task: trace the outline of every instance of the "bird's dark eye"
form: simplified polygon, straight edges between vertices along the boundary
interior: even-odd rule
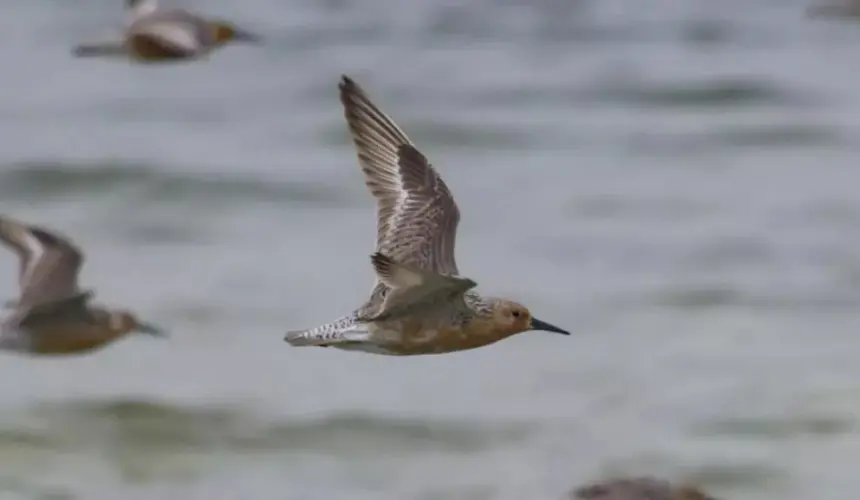
[[[520,316],[520,312],[515,310],[516,311],[512,311],[512,316],[515,317],[515,318]]]

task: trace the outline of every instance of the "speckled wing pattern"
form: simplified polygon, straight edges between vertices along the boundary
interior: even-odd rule
[[[346,119],[357,150],[360,165],[365,177],[365,183],[378,202],[377,239],[376,250],[398,263],[450,275],[458,275],[454,252],[456,233],[460,216],[458,208],[447,186],[426,158],[412,143],[403,131],[371,101],[367,94],[349,77],[343,76],[339,88]]]
[[[20,309],[31,308],[52,302],[65,300],[82,293],[78,286],[78,274],[83,262],[83,257],[80,251],[68,240],[40,227],[27,225],[6,217],[0,217],[0,240],[19,255],[20,262],[19,277],[20,297],[16,305]]]
[[[371,255],[371,261],[378,278],[384,285],[390,288],[383,301],[380,309],[376,314],[362,319],[368,321],[380,321],[416,310],[425,307],[433,308],[443,304],[459,305],[462,301],[455,301],[457,297],[461,297],[468,290],[476,286],[475,282],[467,278],[445,275],[412,267],[407,265],[397,263],[390,258],[378,252]]]

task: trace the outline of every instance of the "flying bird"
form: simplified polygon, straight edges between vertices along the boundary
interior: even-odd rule
[[[388,355],[417,355],[445,353],[482,347],[527,330],[540,330],[568,335],[567,331],[533,317],[528,307],[508,299],[481,296],[475,292],[476,282],[460,275],[455,261],[454,248],[460,213],[451,191],[429,161],[390,117],[378,108],[363,89],[349,77],[343,76],[339,86],[340,98],[368,189],[377,201],[377,244],[371,260],[377,279],[367,302],[351,313],[333,322],[314,328],[287,332],[285,341],[294,346],[320,346]]]
[[[17,301],[6,303],[7,308],[13,308],[0,325],[0,349],[36,355],[61,355],[87,352],[106,345],[133,331],[159,336],[165,335],[159,327],[140,321],[131,311],[115,310],[89,304],[95,292],[79,288],[78,275],[83,262],[83,255],[71,241],[45,228],[26,224],[0,215],[0,242],[15,252],[19,259],[18,283],[20,290]]]
[[[183,9],[163,8],[158,5],[157,0],[128,0],[126,6],[126,20],[124,26],[124,33],[121,39],[80,44],[73,48],[73,55],[80,57],[100,57],[111,56],[128,58],[137,62],[165,62],[198,59],[231,42],[240,42],[259,44],[263,41],[260,35],[242,29],[230,22],[218,19],[210,19]]]

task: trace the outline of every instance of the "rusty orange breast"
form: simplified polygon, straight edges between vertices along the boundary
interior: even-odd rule
[[[465,327],[457,325],[441,325],[429,323],[420,319],[407,319],[388,322],[378,325],[374,334],[386,348],[401,355],[436,354],[460,351],[486,346],[512,335],[496,328],[490,320],[475,319]]]
[[[49,355],[58,355],[80,353],[96,349],[116,339],[118,335],[108,330],[99,328],[66,326],[40,330],[32,334],[31,350],[35,353]]]

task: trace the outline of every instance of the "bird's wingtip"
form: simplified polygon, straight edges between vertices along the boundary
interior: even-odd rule
[[[363,95],[367,93],[364,90],[353,78],[346,74],[342,74],[338,87],[342,97],[345,97],[351,94],[356,95]]]

